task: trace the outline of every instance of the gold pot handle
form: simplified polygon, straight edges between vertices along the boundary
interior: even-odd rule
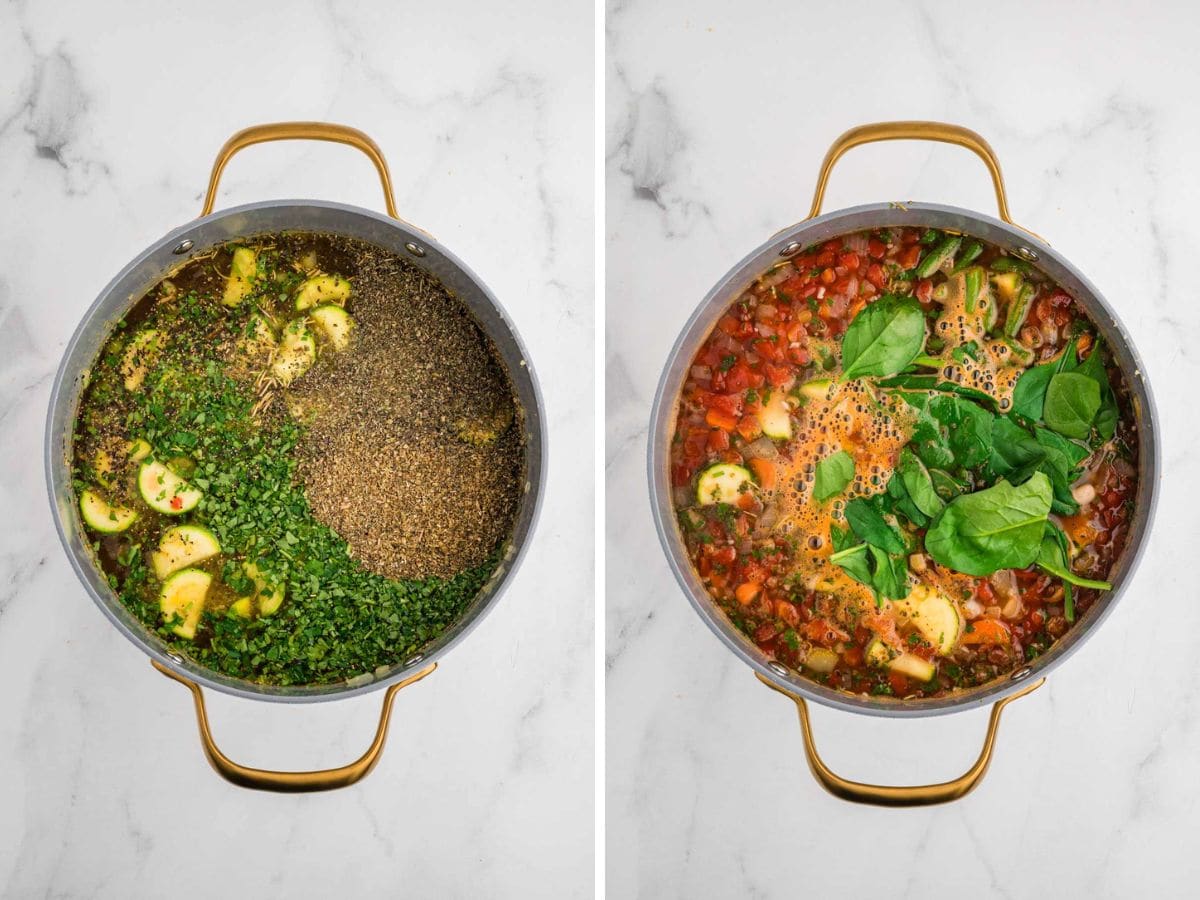
[[[316,122],[283,122],[251,126],[236,133],[222,146],[213,165],[201,216],[207,216],[213,211],[221,176],[229,160],[241,150],[256,144],[284,140],[309,140],[333,142],[348,145],[361,151],[371,159],[379,175],[387,214],[393,218],[400,219],[397,212],[389,168],[380,148],[370,137],[360,130],[340,124]]]
[[[247,767],[230,760],[217,746],[211,733],[201,686],[152,659],[152,664],[158,671],[188,688],[193,695],[203,750],[214,770],[229,782],[242,787],[284,793],[299,793],[323,791],[349,786],[364,778],[377,764],[386,740],[393,700],[399,690],[426,677],[436,669],[436,663],[399,682],[388,687],[384,695],[381,716],[374,739],[365,753],[352,763],[337,768],[303,772],[283,772]]]
[[[998,159],[988,142],[975,131],[952,124],[928,121],[896,121],[863,125],[847,130],[831,146],[822,163],[817,182],[812,205],[808,218],[814,218],[820,214],[828,179],[835,164],[843,154],[852,148],[871,143],[894,140],[920,140],[947,143],[970,149],[983,161],[991,177],[997,201],[999,218],[1008,224],[1020,227],[1009,215],[1005,188]]]
[[[814,743],[806,701],[801,696],[782,689],[760,674],[756,674],[760,681],[770,688],[792,700],[797,706],[807,762],[818,783],[830,793],[847,801],[878,806],[897,807],[911,807],[933,805],[959,799],[973,790],[983,778],[989,766],[1000,716],[1007,704],[1034,691],[1044,683],[1044,678],[1030,684],[1019,691],[995,703],[992,708],[982,750],[974,764],[961,776],[943,783],[928,785],[896,786],[866,784],[845,779],[832,772],[819,756]]]

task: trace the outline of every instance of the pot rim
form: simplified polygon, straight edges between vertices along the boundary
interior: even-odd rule
[[[461,643],[495,607],[524,559],[541,514],[547,475],[547,435],[544,398],[530,356],[508,313],[487,285],[460,259],[431,236],[396,218],[359,206],[323,200],[290,198],[253,202],[219,210],[176,227],[140,252],[114,275],[83,314],[64,349],[51,389],[44,438],[44,462],[47,491],[59,540],[80,582],[107,619],[150,659],[189,680],[223,693],[247,699],[289,703],[313,703],[361,696],[385,688],[430,667]],[[77,385],[66,380],[68,361],[105,302],[127,275],[167,248],[177,247],[202,225],[270,209],[285,209],[300,214],[307,210],[332,210],[346,215],[364,217],[401,233],[406,239],[442,258],[474,285],[497,313],[521,357],[535,405],[537,454],[526,452],[526,494],[533,493],[527,528],[521,541],[511,540],[506,555],[479,593],[492,590],[480,605],[477,596],[458,619],[425,648],[381,677],[312,685],[261,685],[225,676],[170,651],[165,643],[134,619],[114,595],[107,602],[87,577],[98,570],[93,560],[73,551],[63,520],[64,512],[57,501],[63,486],[56,481],[59,464],[54,436],[54,416],[61,403],[78,398]],[[245,231],[249,235],[288,232],[333,233],[332,229],[298,223],[293,227]],[[206,249],[197,245],[180,257],[182,265],[194,250]],[[111,334],[111,326],[105,325],[105,335]],[[484,333],[495,339],[481,324]]]
[[[917,202],[865,204],[831,211],[785,228],[754,249],[722,276],[690,315],[668,354],[652,405],[647,444],[648,482],[655,527],[672,571],[696,613],[725,646],[763,678],[787,693],[797,694],[831,708],[873,716],[909,718],[949,714],[992,704],[1023,689],[1030,679],[1045,677],[1067,659],[1108,617],[1134,575],[1146,545],[1157,503],[1157,481],[1161,470],[1157,412],[1143,364],[1124,326],[1095,286],[1066,259],[1041,238],[991,216],[956,206]],[[723,311],[771,262],[790,254],[783,252],[792,242],[805,246],[871,227],[897,227],[903,225],[951,228],[1011,250],[1021,246],[1034,252],[1037,266],[1073,295],[1108,341],[1126,381],[1137,418],[1139,478],[1131,532],[1112,574],[1114,587],[1046,653],[1008,676],[958,694],[926,700],[897,700],[838,692],[769,660],[728,619],[704,589],[684,549],[678,529],[668,475],[669,446],[679,392],[692,357]]]

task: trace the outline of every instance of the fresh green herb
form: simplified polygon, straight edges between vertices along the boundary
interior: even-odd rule
[[[889,376],[901,372],[922,352],[926,333],[924,316],[919,303],[914,297],[890,294],[865,307],[852,321],[842,341],[842,361],[844,378],[851,379],[866,376]]]
[[[718,367],[724,372],[728,372],[736,363],[736,355],[730,354],[722,358]]]
[[[1014,487],[1003,479],[989,488],[956,498],[935,518],[925,538],[925,548],[937,563],[968,575],[987,576],[1001,569],[1028,567],[1037,557],[1052,499],[1051,483],[1044,473],[1038,472],[1022,485]]]
[[[855,472],[854,460],[846,451],[840,450],[819,461],[816,466],[813,492],[816,500],[825,501],[842,492],[853,479]]]

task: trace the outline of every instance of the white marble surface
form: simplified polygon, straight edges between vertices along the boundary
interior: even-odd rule
[[[1185,4],[1004,4],[919,3],[791,4],[627,0],[610,6],[607,29],[607,702],[607,882],[612,897],[1195,897],[1200,858],[1190,846],[1200,824],[1200,698],[1193,638],[1200,626],[1191,568],[1198,523],[1196,383],[1200,308],[1194,295],[1200,130],[1194,98],[1200,67],[1193,48],[1200,12]],[[646,425],[653,392],[671,342],[708,288],[747,251],[806,214],[819,161],[833,138],[853,124],[899,118],[932,118],[974,126],[993,143],[1005,168],[1014,218],[1049,240],[1093,279],[1118,311],[1145,358],[1160,409],[1166,482],[1152,544],[1131,590],[1102,629],[1040,691],[1007,710],[991,771],[975,795],[943,808],[901,812],[851,806],[822,793],[805,769],[794,708],[759,684],[698,620],[674,582],[652,529],[644,473]],[[986,717],[982,712],[898,723],[817,709],[813,724],[826,759],[848,777],[912,782],[956,776],[975,757]],[[827,209],[880,200],[935,200],[990,211],[994,206],[985,172],[971,155],[955,148],[891,144],[852,151],[832,177]]]
[[[0,476],[0,848],[0,897],[587,897],[593,892],[593,485],[593,420],[593,339],[593,10],[587,2],[443,3],[158,4],[16,3],[0,4],[0,455],[8,462]],[[549,488],[535,547],[498,609],[428,679],[397,697],[391,741],[377,770],[358,787],[308,798],[268,795],[232,788],[212,774],[200,753],[189,697],[111,627],[78,585],[53,531],[43,481],[41,445],[49,386],[66,340],[90,301],[123,264],[159,235],[195,216],[214,153],[228,135],[249,123],[321,118],[360,126],[376,138],[391,161],[400,211],[466,260],[504,302],[541,374],[551,434]],[[341,764],[362,752],[375,728],[380,696],[300,708],[211,697],[213,727],[229,754],[249,764],[294,768]],[[221,204],[284,196],[319,197],[381,208],[370,164],[347,148],[294,144],[253,149],[230,164]]]

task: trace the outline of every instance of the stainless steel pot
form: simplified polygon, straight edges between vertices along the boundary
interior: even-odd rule
[[[524,347],[500,303],[476,275],[431,236],[397,217],[388,167],[376,143],[357,129],[325,123],[279,123],[248,128],[233,136],[220,151],[213,168],[201,217],[167,234],[132,260],[104,289],[85,314],[67,346],[51,392],[45,447],[48,490],[60,539],[85,589],[112,623],[150,657],[155,668],[192,690],[204,750],[215,769],[225,778],[246,787],[282,791],[313,791],[345,786],[363,778],[377,762],[385,740],[392,701],[398,690],[431,674],[442,657],[463,640],[497,602],[521,560],[536,522],[544,486],[545,425],[539,388]],[[146,628],[120,603],[106,582],[82,529],[71,474],[72,436],[85,376],[116,322],[154,285],[195,256],[227,241],[285,232],[323,233],[359,239],[405,258],[438,279],[464,303],[499,351],[524,412],[526,480],[514,527],[503,562],[460,619],[420,653],[369,680],[333,685],[276,687],[237,680],[203,668],[177,654]],[[350,765],[316,772],[275,772],[242,766],[225,757],[212,739],[205,712],[201,685],[241,697],[284,702],[306,702],[348,698],[386,687],[378,730],[369,751]],[[230,158],[243,148],[262,142],[293,139],[332,141],[353,146],[371,157],[381,180],[388,215],[349,205],[309,200],[264,201],[212,213],[221,174]]]
[[[654,400],[649,437],[649,477],[653,513],[660,539],[676,577],[697,613],[728,648],[753,669],[763,683],[793,700],[798,708],[807,759],[815,777],[829,791],[847,800],[882,805],[908,806],[943,802],[961,797],[975,787],[987,769],[1000,713],[1005,704],[1032,691],[1094,632],[1126,590],[1145,544],[1156,501],[1159,460],[1156,414],[1144,370],[1123,326],[1097,289],[1076,268],[1039,237],[1016,225],[1009,216],[1000,167],[991,147],[978,134],[958,126],[928,122],[894,122],[864,126],[847,131],[833,145],[823,161],[809,218],[780,232],[745,257],[716,284],[690,318],[671,351]],[[1139,436],[1137,501],[1127,544],[1110,577],[1113,586],[1049,652],[1007,678],[944,698],[910,700],[853,695],[829,689],[771,659],[741,633],[709,597],[688,557],[673,505],[668,463],[678,399],[693,358],[724,311],[772,264],[805,248],[858,230],[917,225],[961,232],[1006,249],[1039,267],[1079,302],[1102,333],[1127,380]],[[819,758],[811,733],[805,698],[831,707],[867,715],[902,717],[939,715],[994,704],[984,746],[976,764],[964,775],[943,784],[899,787],[861,784],[837,776]],[[929,140],[964,146],[978,155],[990,171],[999,207],[999,219],[957,207],[919,203],[878,203],[820,214],[824,191],[831,169],[845,151],[861,144],[898,139]]]

